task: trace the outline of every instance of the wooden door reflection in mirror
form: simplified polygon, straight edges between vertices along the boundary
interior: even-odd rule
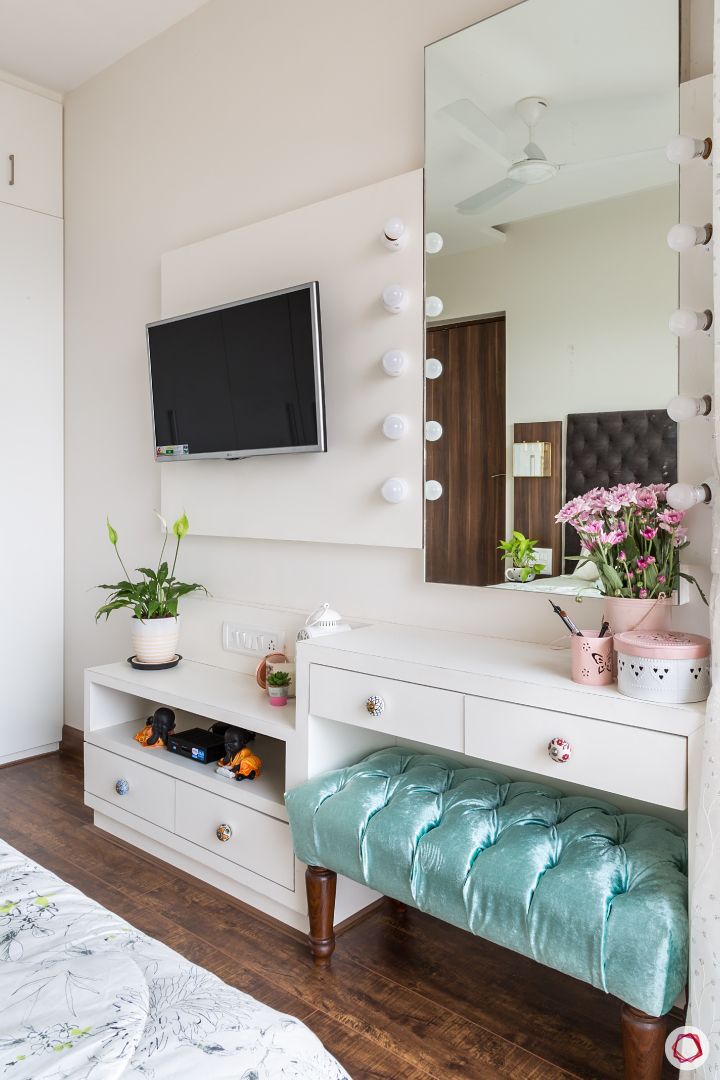
[[[442,438],[427,440],[426,477],[442,484],[442,497],[426,502],[426,581],[469,585],[491,585],[502,581],[502,571],[496,550],[498,537],[504,534],[505,521],[505,316],[500,315],[430,329],[427,334],[427,355],[442,363],[442,377],[426,379],[426,417],[442,426]]]

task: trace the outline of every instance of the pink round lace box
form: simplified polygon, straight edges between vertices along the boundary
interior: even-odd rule
[[[614,644],[617,653],[650,659],[685,659],[690,660],[707,658],[710,653],[710,640],[705,636],[677,631],[629,631],[615,635]]]

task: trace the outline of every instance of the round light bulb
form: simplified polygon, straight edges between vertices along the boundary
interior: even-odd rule
[[[667,492],[667,502],[672,508],[684,512],[701,503],[710,501],[711,493],[707,484],[692,485],[688,483],[678,483],[671,486]]]
[[[386,416],[382,424],[382,432],[385,437],[391,440],[397,440],[402,438],[407,434],[408,426],[406,418],[399,414],[391,414]]]
[[[405,226],[403,221],[398,217],[392,217],[385,222],[382,235],[382,241],[387,248],[393,251],[400,250],[405,244],[407,237]]]
[[[438,358],[428,358],[425,363],[425,375],[427,379],[436,379],[443,373],[443,364]]]
[[[428,501],[436,501],[443,495],[443,488],[440,482],[431,479],[426,481],[425,486],[425,496]]]
[[[407,497],[409,489],[406,479],[398,477],[393,477],[386,480],[383,484],[381,490],[382,497],[389,503],[398,503],[404,501]]]
[[[682,223],[678,223],[669,230],[667,236],[668,247],[679,253],[690,251],[695,246],[703,246],[709,243],[712,235],[712,225],[707,225],[700,227]]]
[[[442,235],[437,232],[428,232],[425,237],[425,250],[427,254],[437,254],[442,250],[444,242]]]
[[[442,425],[436,420],[427,420],[425,427],[426,440],[430,442],[434,442],[439,440],[442,437],[443,431]]]
[[[400,285],[393,284],[388,286],[383,290],[382,297],[382,302],[386,310],[391,313],[397,314],[406,306],[407,298],[405,291]]]
[[[709,157],[712,144],[710,140],[699,140],[687,135],[679,134],[671,139],[666,146],[666,154],[669,161],[678,166],[688,164],[697,157]]]
[[[403,373],[407,365],[405,354],[398,350],[390,350],[382,356],[382,366],[386,374],[390,376],[397,377]]]
[[[699,398],[684,395],[680,395],[671,399],[667,406],[667,413],[674,422],[681,422],[699,416],[707,416],[711,409],[711,400],[708,394]]]
[[[712,315],[711,311],[700,312],[684,309],[678,309],[672,313],[669,322],[669,330],[679,337],[687,337],[698,331],[707,331],[712,323]]]
[[[435,318],[441,315],[444,309],[443,301],[437,296],[427,296],[425,302],[425,313],[428,318]]]

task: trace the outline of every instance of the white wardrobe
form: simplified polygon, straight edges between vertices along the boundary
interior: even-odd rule
[[[63,626],[62,617],[63,544],[63,232],[62,209],[62,105],[46,96],[0,81],[0,582],[0,764],[58,748],[62,725]]]

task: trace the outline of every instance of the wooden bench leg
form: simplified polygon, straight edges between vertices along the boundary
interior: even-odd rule
[[[308,940],[312,957],[316,965],[327,965],[335,947],[335,938],[333,930],[337,874],[333,871],[321,867],[309,866],[306,870],[306,886],[310,931]]]
[[[650,1016],[626,1004],[622,1005],[621,1016],[625,1069],[625,1080],[660,1080],[663,1066],[665,1041],[667,1036],[667,1018]]]

